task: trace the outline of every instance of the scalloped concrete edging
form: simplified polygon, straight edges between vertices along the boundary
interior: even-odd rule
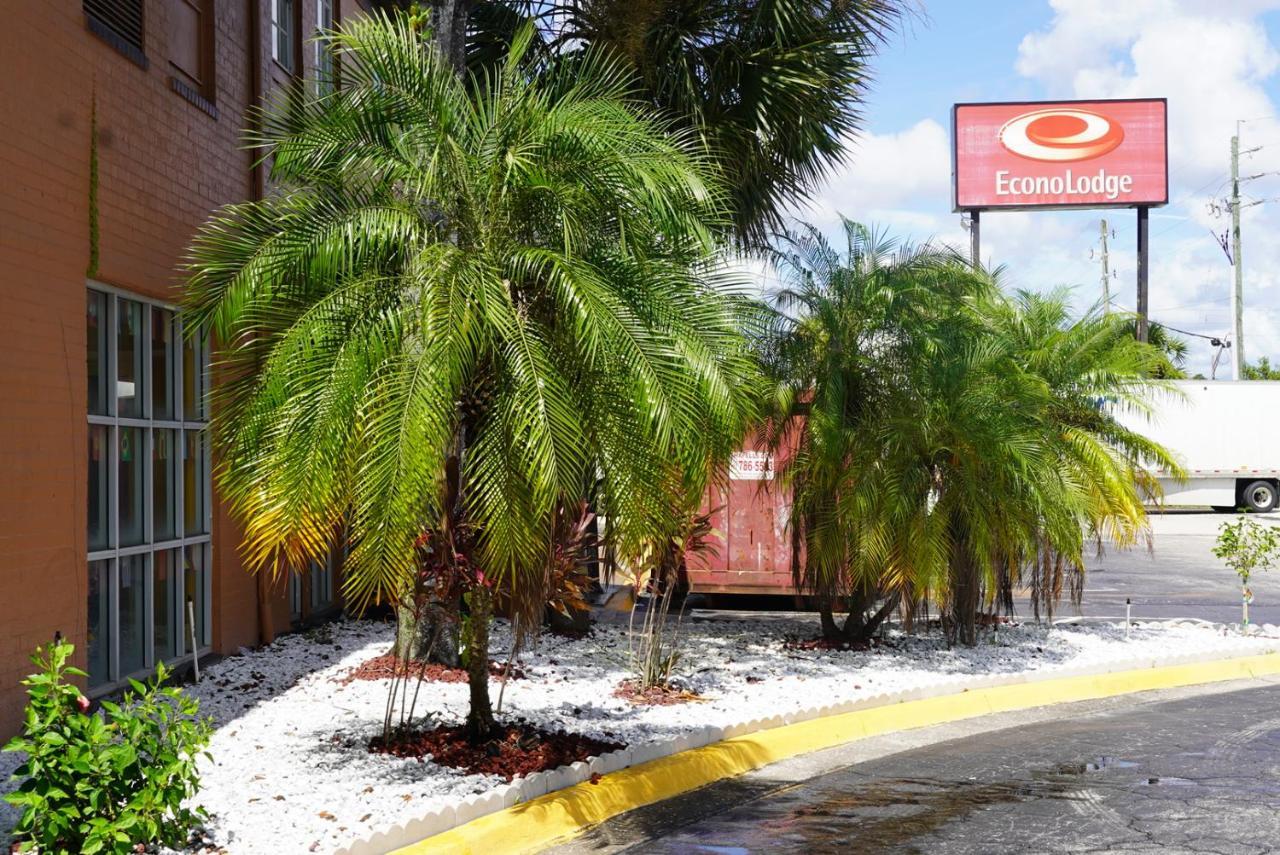
[[[480,794],[452,800],[338,850],[338,855],[465,853],[531,852],[617,814],[786,758],[881,733],[922,727],[992,713],[1157,689],[1280,673],[1279,641],[1263,653],[1241,656],[1239,649],[1212,649],[1187,654],[1122,658],[1105,664],[993,675],[941,677],[934,685],[849,699],[719,726],[704,726],[667,740],[630,746],[589,760],[526,776]],[[594,773],[602,776],[598,784],[587,783]]]

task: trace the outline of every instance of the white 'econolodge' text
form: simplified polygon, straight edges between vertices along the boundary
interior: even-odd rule
[[[1070,169],[1066,169],[1064,174],[1052,176],[1012,176],[1008,170],[999,170],[995,172],[996,196],[1048,195],[1063,196],[1103,196],[1112,201],[1132,191],[1133,179],[1132,175],[1112,175],[1101,169],[1090,175],[1074,175]]]

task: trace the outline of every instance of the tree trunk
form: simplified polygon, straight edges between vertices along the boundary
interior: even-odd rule
[[[466,722],[468,737],[472,743],[481,743],[489,738],[495,727],[495,723],[489,693],[489,632],[492,615],[492,597],[490,592],[481,586],[472,591],[469,601],[470,612],[467,624],[466,659],[470,700],[470,708]]]
[[[834,618],[832,602],[825,599],[819,605],[819,609],[822,637],[824,641],[843,641],[843,635]]]
[[[868,618],[865,612],[873,606],[879,592],[871,593],[859,601],[856,609],[851,611],[846,622],[843,633],[844,639],[851,644],[859,644],[868,643],[897,606],[901,595],[897,593],[890,596],[880,608]]]
[[[443,617],[449,611],[441,607],[423,609],[419,616],[411,606],[396,607],[396,634],[393,651],[397,658],[436,663],[452,668],[462,667],[459,653],[459,628],[457,622]]]
[[[259,637],[259,645],[269,645],[275,638],[274,617],[272,609],[273,599],[270,574],[260,570],[257,574],[257,602]]]
[[[953,523],[952,551],[949,569],[951,591],[950,602],[952,640],[971,647],[977,644],[977,616],[980,598],[979,569],[962,523]]]
[[[434,38],[442,55],[446,58],[460,76],[466,70],[466,37],[472,0],[432,0],[431,24]]]

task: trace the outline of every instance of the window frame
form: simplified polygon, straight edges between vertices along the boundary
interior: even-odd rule
[[[86,293],[86,306],[90,292],[106,294],[106,364],[99,367],[107,376],[105,414],[87,414],[87,423],[107,428],[107,547],[87,550],[85,573],[90,562],[107,560],[107,676],[87,689],[90,696],[105,695],[127,684],[128,679],[146,676],[154,670],[155,553],[173,549],[179,557],[178,566],[171,568],[172,597],[177,615],[171,630],[180,643],[174,649],[184,649],[190,634],[185,607],[187,596],[182,562],[186,546],[203,548],[204,565],[198,598],[205,630],[203,638],[198,639],[197,656],[212,650],[212,601],[213,553],[211,464],[208,438],[210,349],[207,340],[198,351],[198,367],[206,397],[201,419],[188,419],[182,404],[183,373],[181,366],[183,323],[178,306],[88,279]],[[179,454],[186,431],[200,431],[204,436],[201,498],[205,532],[188,535],[182,503],[185,493],[185,470],[179,461],[173,483],[174,537],[159,541],[154,538],[154,437],[157,430],[174,430],[179,440]],[[144,554],[143,669],[125,673],[120,671],[120,559]],[[143,539],[139,545],[120,546],[119,445],[120,428],[141,428],[143,438],[142,447],[133,451],[142,458]],[[143,308],[138,348],[142,351],[142,373],[135,394],[143,404],[138,417],[120,417],[118,401],[118,333],[119,301],[123,299],[141,304]],[[170,390],[175,405],[171,419],[153,419],[152,370],[152,312],[158,309],[172,313],[174,358],[177,363]],[[190,658],[189,652],[162,660],[167,664]]]
[[[332,94],[335,89],[336,67],[336,58],[330,47],[319,39],[313,39],[314,51],[314,67],[313,72],[317,94],[322,95]],[[335,25],[335,8],[338,0],[316,0],[316,35],[333,29]]]
[[[138,14],[139,43],[135,44],[106,18],[87,6],[85,0],[81,0],[81,9],[85,19],[87,29],[102,41],[143,70],[149,69],[149,60],[146,54],[146,42],[148,26],[146,4],[145,0],[137,0]]]
[[[218,116],[217,103],[217,5],[215,0],[172,0],[177,3],[182,3],[191,8],[198,17],[198,52],[199,78],[194,77],[173,60],[173,45],[168,45],[169,82],[171,90],[216,120]]]
[[[300,74],[299,62],[301,58],[297,48],[299,0],[270,0],[270,20],[271,54],[272,60],[288,74],[296,76]],[[287,47],[287,56],[282,56],[281,46]]]

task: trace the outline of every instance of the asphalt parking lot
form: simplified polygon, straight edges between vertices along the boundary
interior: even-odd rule
[[[1197,618],[1218,622],[1239,622],[1241,615],[1241,596],[1238,579],[1211,551],[1221,523],[1233,520],[1233,515],[1208,512],[1169,512],[1151,515],[1152,535],[1150,550],[1143,546],[1128,550],[1104,549],[1101,555],[1090,555],[1081,611],[1084,616],[1098,618],[1124,618],[1126,597],[1131,600],[1134,618]],[[1252,622],[1280,624],[1280,569],[1258,574],[1250,581],[1255,598],[1249,609]],[[1262,522],[1280,526],[1280,514],[1250,515]],[[1065,616],[1075,613],[1068,604],[1056,616]]]

